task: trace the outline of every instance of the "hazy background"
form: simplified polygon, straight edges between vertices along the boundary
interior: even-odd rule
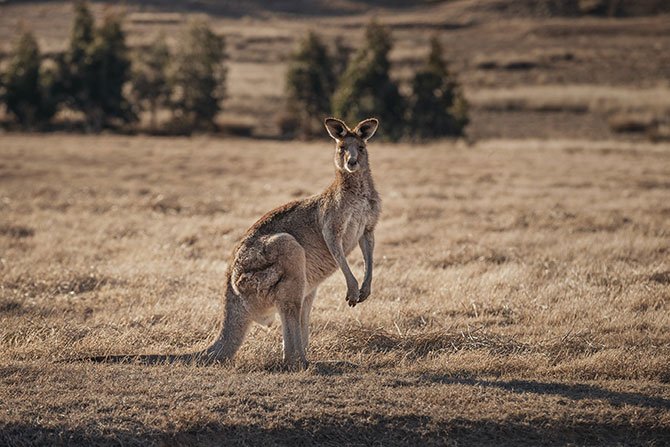
[[[123,11],[128,44],[132,48],[148,44],[162,31],[171,45],[191,18],[205,18],[217,33],[225,37],[228,57],[227,95],[219,121],[220,125],[261,136],[278,136],[277,117],[284,105],[286,62],[308,30],[315,30],[329,46],[338,37],[355,50],[362,42],[365,25],[373,18],[390,27],[395,44],[391,54],[393,78],[399,80],[406,94],[413,71],[425,60],[429,38],[436,35],[442,41],[449,67],[463,85],[465,96],[471,105],[471,123],[466,133],[473,138],[648,138],[668,138],[668,111],[670,107],[670,36],[667,29],[669,7],[664,1],[585,0],[506,1],[502,0],[462,1],[257,1],[243,2],[202,0],[183,2],[153,1],[93,2],[91,7],[99,21],[108,12]],[[69,2],[29,2],[9,1],[0,5],[0,50],[7,54],[21,25],[35,33],[42,51],[48,54],[66,50],[73,16]]]

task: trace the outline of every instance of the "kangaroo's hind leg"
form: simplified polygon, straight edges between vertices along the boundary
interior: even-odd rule
[[[301,328],[302,344],[306,352],[309,344],[310,330],[310,315],[313,304],[316,294],[316,289],[306,295],[303,300],[301,308],[301,313],[300,320]]]
[[[266,243],[265,251],[273,254],[276,261],[281,267],[281,278],[271,290],[272,299],[279,313],[282,322],[283,334],[284,361],[288,366],[303,368],[307,366],[306,356],[302,338],[302,331],[300,322],[302,302],[305,295],[306,279],[306,263],[304,250],[294,237],[285,233],[270,237]]]

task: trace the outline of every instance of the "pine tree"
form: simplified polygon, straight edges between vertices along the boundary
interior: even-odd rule
[[[85,0],[79,0],[74,4],[75,16],[70,35],[70,41],[68,49],[61,61],[61,70],[63,77],[64,91],[70,107],[77,110],[86,110],[89,102],[91,81],[94,77],[89,60],[89,51],[94,39],[94,20]]]
[[[5,93],[4,98],[7,108],[23,126],[29,128],[47,121],[55,114],[57,107],[57,102],[53,96],[53,87],[55,80],[49,73],[41,68],[42,59],[40,55],[38,44],[31,32],[25,32],[17,40],[8,69],[3,81]]]
[[[169,98],[170,90],[167,75],[168,66],[170,61],[170,53],[164,35],[160,35],[147,47],[142,49],[137,55],[132,65],[131,93],[135,106],[139,111],[148,110],[150,114],[151,126],[152,130],[156,130],[158,109],[166,104]]]
[[[356,54],[346,70],[333,97],[333,111],[335,115],[352,124],[369,117],[377,117],[382,121],[383,135],[396,141],[403,135],[404,129],[405,100],[400,94],[397,84],[390,79],[390,62],[388,56],[392,46],[391,33],[384,27],[373,21],[366,29],[365,44]]]
[[[333,63],[334,71],[336,79],[339,79],[345,72],[348,66],[349,62],[351,58],[352,48],[345,44],[344,40],[340,35],[335,39],[334,46],[333,59]]]
[[[69,47],[61,62],[61,70],[66,94],[71,108],[83,112],[89,127],[96,131],[115,119],[124,122],[132,121],[135,117],[123,94],[123,86],[128,81],[130,73],[130,61],[120,18],[109,14],[97,30],[86,1],[80,0],[75,3],[75,15]]]
[[[185,130],[189,131],[198,128],[215,128],[214,118],[221,109],[221,102],[225,95],[225,88],[226,70],[223,64],[225,56],[225,43],[223,38],[217,35],[203,22],[196,21],[191,23],[180,42],[175,55],[170,75],[170,81],[172,89],[172,106],[175,118]]]
[[[334,91],[336,82],[332,59],[328,53],[328,49],[314,32],[309,32],[301,42],[298,49],[291,57],[286,78],[288,96],[287,105],[287,113],[291,115],[302,137],[308,137],[321,134],[323,119],[329,115],[331,108],[331,97]]]
[[[135,117],[123,93],[124,84],[130,79],[130,61],[123,31],[119,17],[112,15],[108,15],[101,26],[96,30],[94,39],[89,49],[89,61],[91,73],[95,75],[90,79],[88,99],[92,108],[102,114],[103,123],[108,123],[113,119],[118,119],[124,122],[131,122]]]
[[[467,113],[467,103],[464,98],[460,86],[447,70],[447,65],[442,56],[443,51],[438,39],[434,37],[431,41],[431,48],[428,58],[424,67],[416,73],[412,85],[413,92],[410,103],[410,125],[412,134],[420,139],[447,136],[458,136],[463,134],[464,129],[468,122]]]
[[[76,66],[82,65],[87,56],[88,50],[94,39],[94,19],[85,0],[79,0],[74,3],[75,15],[74,21],[71,33],[71,38],[69,46],[69,52],[70,62]]]

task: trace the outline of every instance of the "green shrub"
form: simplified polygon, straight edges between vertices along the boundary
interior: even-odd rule
[[[94,19],[88,7],[87,2],[83,0],[79,0],[74,3],[75,16],[70,38],[68,54],[68,63],[72,64],[71,71],[72,74],[81,74],[83,77],[83,71],[88,53],[94,39]]]
[[[225,43],[223,38],[217,35],[203,22],[196,21],[191,23],[181,39],[170,70],[171,104],[173,111],[173,126],[177,126],[182,133],[197,129],[212,129],[216,127],[214,121],[216,116],[221,109],[221,102],[225,95],[226,70],[223,63],[225,56]]]
[[[112,15],[107,16],[99,29],[95,29],[94,20],[85,1],[78,1],[75,5],[75,17],[69,47],[61,62],[61,70],[69,107],[84,113],[88,127],[96,131],[116,120],[131,122],[135,117],[123,94],[123,86],[129,80],[130,70],[130,62],[120,19]]]
[[[90,98],[95,108],[101,110],[104,122],[108,123],[114,119],[119,119],[123,122],[133,121],[135,117],[123,93],[124,84],[129,81],[131,64],[120,19],[116,16],[110,15],[105,18],[103,23],[96,31],[94,40],[91,47],[89,56],[93,71],[96,76],[91,81]]]
[[[70,35],[69,47],[60,61],[60,68],[63,78],[63,93],[65,97],[67,106],[73,109],[86,112],[89,108],[91,81],[94,77],[88,55],[94,39],[94,20],[85,1],[79,1],[74,4],[75,16]]]
[[[390,63],[388,56],[392,46],[391,33],[384,27],[372,21],[366,30],[364,46],[357,51],[342,77],[333,98],[333,111],[334,115],[350,123],[356,123],[363,119],[374,116],[380,119],[382,124],[382,136],[397,141],[404,133],[404,116],[406,108],[405,100],[400,94],[397,84],[391,80],[389,75]]]
[[[131,73],[131,95],[136,111],[150,111],[151,128],[155,131],[157,126],[157,111],[166,105],[170,94],[170,87],[167,75],[167,71],[170,60],[170,53],[163,35],[159,35],[148,47],[140,49],[133,61]]]
[[[432,38],[431,43],[431,50],[424,67],[415,74],[412,84],[412,96],[410,100],[409,122],[412,136],[422,139],[446,136],[461,136],[468,122],[467,111],[467,105],[457,81],[450,74],[442,55],[442,48],[437,38]]]
[[[323,129],[322,120],[329,115],[331,110],[331,100],[336,84],[333,61],[330,56],[327,48],[314,32],[309,32],[301,42],[298,49],[291,57],[286,78],[288,96],[286,110],[280,119],[280,126],[283,133],[288,134],[296,132],[302,137],[309,137],[321,134]]]
[[[55,114],[58,104],[54,93],[56,78],[53,72],[42,68],[42,60],[36,40],[30,32],[24,32],[16,42],[8,69],[3,79],[4,91],[4,100],[8,111],[14,116],[20,124],[29,129],[46,122]]]

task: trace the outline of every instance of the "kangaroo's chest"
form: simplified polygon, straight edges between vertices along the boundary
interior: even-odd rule
[[[342,237],[343,247],[346,253],[351,252],[358,244],[358,242],[365,230],[376,217],[374,214],[373,203],[367,199],[363,198],[350,203],[350,212],[344,225],[344,229]]]

